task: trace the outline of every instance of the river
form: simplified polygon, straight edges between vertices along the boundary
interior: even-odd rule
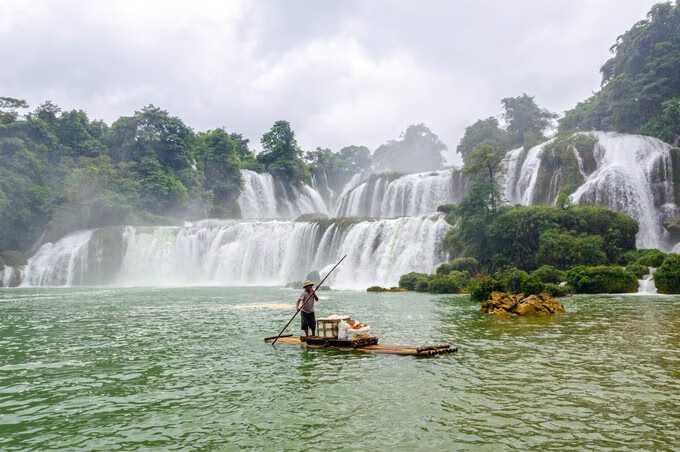
[[[190,288],[29,288],[0,290],[0,450],[86,449],[235,450],[241,447],[263,450],[302,449],[429,450],[458,449],[672,449],[680,443],[680,298],[660,296],[576,296],[564,300],[568,314],[547,318],[501,318],[482,314],[468,296],[438,296],[410,293],[378,294],[350,291],[323,292],[318,314],[349,314],[370,326],[383,343],[419,344],[445,342],[459,346],[459,354],[420,359],[409,357],[338,352],[263,343],[263,337],[275,334],[291,315],[297,290],[266,287],[198,287]]]

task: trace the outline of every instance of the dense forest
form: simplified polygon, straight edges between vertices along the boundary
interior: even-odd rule
[[[0,231],[0,251],[15,250],[26,252],[38,240],[54,240],[75,229],[97,227],[114,224],[180,224],[184,220],[211,218],[240,218],[240,210],[237,201],[243,185],[241,169],[268,172],[290,186],[310,184],[313,177],[324,181],[324,186],[338,190],[355,174],[373,165],[370,149],[362,146],[348,146],[335,152],[325,148],[304,152],[297,143],[293,129],[287,121],[278,121],[260,138],[261,149],[256,155],[243,135],[220,128],[203,132],[195,132],[179,118],[151,104],[130,116],[120,117],[110,125],[90,118],[83,110],[62,111],[55,103],[47,101],[24,115],[18,113],[29,108],[24,100],[4,97],[0,101]],[[396,156],[395,163],[408,149],[416,149],[426,163],[424,169],[443,168],[443,153],[446,149],[436,135],[421,124],[408,127],[398,140],[390,141],[378,150],[376,159],[381,169],[393,171],[404,168],[390,166],[390,155]]]

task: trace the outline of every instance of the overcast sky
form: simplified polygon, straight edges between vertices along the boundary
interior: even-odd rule
[[[170,111],[198,131],[222,126],[245,135],[257,149],[260,136],[278,119],[290,120],[304,150],[327,146],[335,150],[352,143],[373,148],[397,136],[410,124],[424,122],[450,147],[450,160],[466,125],[480,118],[500,114],[500,98],[527,93],[535,96],[540,105],[561,113],[599,88],[599,71],[617,37],[646,15],[655,0],[588,0],[310,1],[120,1],[0,0],[0,96],[24,98],[34,107],[49,98],[64,109],[83,109],[93,118],[109,122],[151,103]]]

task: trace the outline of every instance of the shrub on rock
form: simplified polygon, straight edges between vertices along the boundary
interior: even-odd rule
[[[645,266],[657,268],[661,266],[667,254],[657,249],[640,249],[627,252],[623,256],[622,261],[624,265],[634,262]]]
[[[546,283],[544,291],[553,297],[562,297],[570,295],[573,292],[569,286],[561,286],[556,284],[550,283]]]
[[[452,271],[457,271],[466,272],[471,275],[477,272],[479,266],[478,262],[475,258],[469,257],[462,257],[451,260],[450,265]]]
[[[445,263],[443,264],[441,264],[436,270],[436,274],[449,274],[453,269],[451,265],[452,264]]]
[[[576,293],[629,293],[638,291],[638,281],[634,273],[618,266],[597,266],[593,267],[577,266],[569,270],[566,277],[569,284]]]
[[[522,291],[521,287],[524,280],[530,276],[522,270],[514,269],[504,278],[500,278],[507,281],[507,290],[511,293],[516,294]]]
[[[543,265],[537,269],[532,272],[531,275],[536,277],[544,283],[558,284],[565,280],[565,272],[558,269],[551,265]]]
[[[455,278],[448,275],[434,275],[429,281],[428,288],[430,292],[439,293],[459,293],[460,288],[456,282]]]
[[[668,294],[675,294],[680,293],[680,255],[676,254],[669,254],[658,268],[654,274],[654,281],[659,293]]]
[[[416,287],[419,282],[424,280],[427,281],[428,275],[424,273],[411,272],[401,276],[399,280],[399,286],[411,291],[415,290]]]
[[[637,279],[641,279],[644,276],[649,273],[649,267],[641,264],[637,262],[633,262],[625,267],[625,269],[634,273]]]
[[[500,281],[492,279],[479,280],[479,281],[471,287],[471,299],[475,301],[481,302],[489,298],[492,292],[496,291],[501,292],[507,291],[507,283],[504,281]]]
[[[533,295],[542,293],[545,289],[545,284],[539,280],[536,276],[528,276],[521,282],[520,291],[526,295]]]
[[[418,292],[428,292],[429,290],[429,282],[426,280],[422,280],[418,282],[415,288],[415,291]]]

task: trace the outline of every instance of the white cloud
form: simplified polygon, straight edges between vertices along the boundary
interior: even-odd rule
[[[0,0],[0,95],[26,98],[33,106],[49,98],[64,108],[78,108],[109,122],[150,102],[167,109],[198,130],[221,126],[246,134],[257,147],[260,136],[278,119],[290,119],[305,149],[361,144],[374,148],[397,135],[409,124],[424,122],[454,150],[465,126],[480,118],[500,113],[500,98],[528,92],[547,108],[561,113],[599,87],[599,70],[616,38],[647,12],[655,0],[603,0],[423,1],[222,1],[116,1],[106,2],[29,0],[25,1]]]

